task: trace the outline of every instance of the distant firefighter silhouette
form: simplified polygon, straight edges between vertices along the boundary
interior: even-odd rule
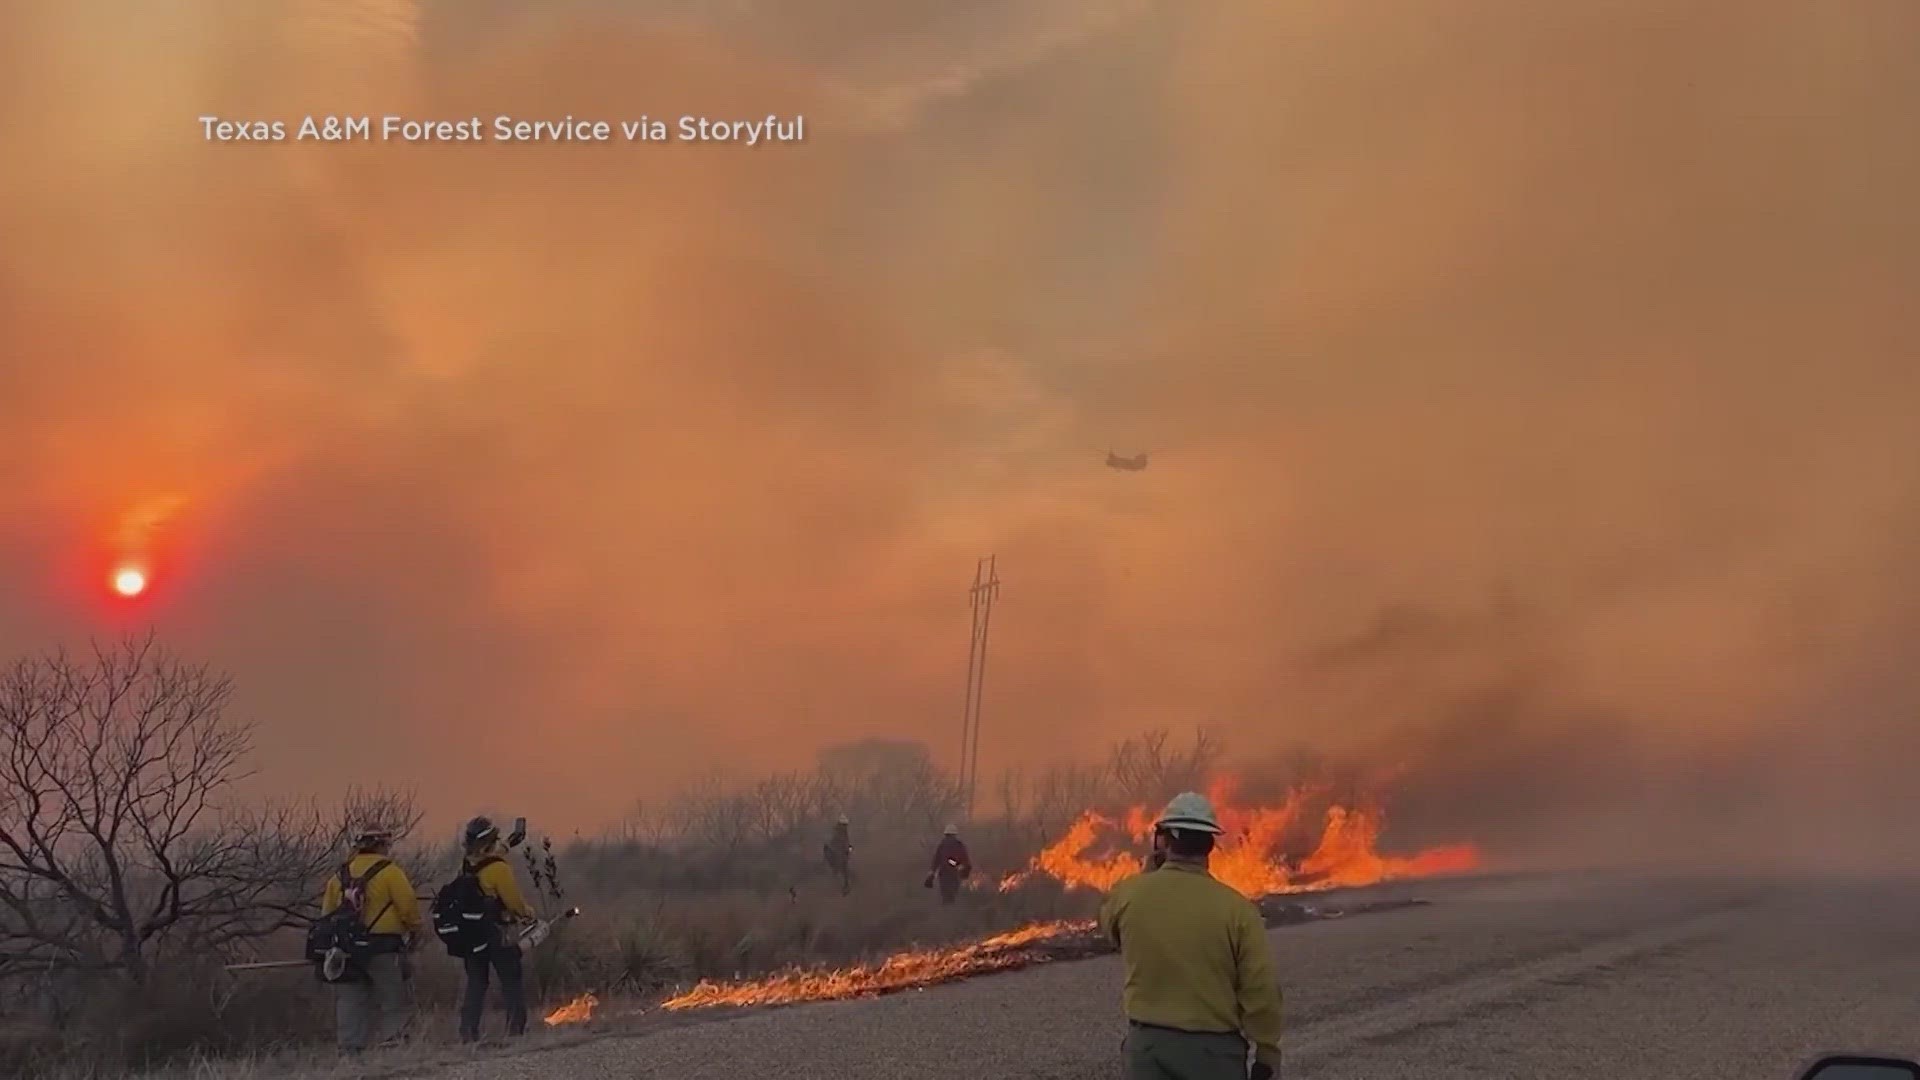
[[[840,879],[843,895],[850,893],[852,875],[851,864],[852,845],[850,839],[850,823],[847,816],[842,815],[834,827],[830,838],[823,846],[823,854],[827,865],[831,872]]]
[[[930,889],[937,883],[943,903],[952,903],[957,897],[962,881],[971,875],[972,865],[969,852],[958,836],[956,826],[948,825],[934,853],[931,868],[923,884]]]

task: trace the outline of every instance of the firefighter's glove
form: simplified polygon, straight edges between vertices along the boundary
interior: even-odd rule
[[[1257,1062],[1251,1067],[1250,1080],[1273,1080],[1276,1074],[1272,1066],[1263,1062]]]
[[[923,881],[923,888],[932,888],[935,880],[934,874],[929,873]]]

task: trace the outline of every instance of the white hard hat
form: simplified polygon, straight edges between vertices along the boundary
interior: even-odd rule
[[[390,841],[394,835],[395,829],[384,822],[376,821],[362,822],[351,831],[353,842],[357,844],[364,844]]]
[[[1178,829],[1202,832],[1218,835],[1224,831],[1219,824],[1210,801],[1204,796],[1196,792],[1185,792],[1176,796],[1170,801],[1154,823],[1155,829]]]
[[[838,824],[850,824],[850,819],[848,815],[843,814],[838,817]]]
[[[944,833],[946,835],[957,835],[957,826],[953,824],[949,824],[945,826]]]

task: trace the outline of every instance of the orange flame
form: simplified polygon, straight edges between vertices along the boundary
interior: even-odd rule
[[[1250,898],[1371,884],[1398,878],[1467,871],[1479,866],[1479,851],[1469,844],[1435,848],[1410,857],[1382,856],[1375,846],[1385,818],[1380,810],[1329,804],[1316,848],[1291,868],[1281,852],[1288,836],[1326,791],[1306,788],[1293,790],[1279,808],[1233,806],[1231,780],[1222,778],[1209,790],[1225,834],[1209,862],[1213,875]],[[768,1006],[879,995],[1111,948],[1096,938],[1094,921],[1047,921],[952,948],[909,950],[875,962],[838,969],[790,969],[759,980],[728,983],[705,981],[661,1004],[664,1010]],[[1072,888],[1106,890],[1144,868],[1141,859],[1123,850],[1102,858],[1088,856],[1105,832],[1143,843],[1151,837],[1153,814],[1145,807],[1134,807],[1119,819],[1089,811],[1076,820],[1061,839],[1034,856],[1028,869],[1003,876],[994,887],[1004,894],[1044,874]]]
[[[1232,804],[1231,779],[1217,779],[1210,792],[1224,833],[1208,864],[1213,875],[1249,898],[1366,885],[1403,878],[1470,871],[1480,866],[1480,854],[1473,844],[1459,844],[1431,849],[1409,857],[1383,856],[1376,850],[1385,815],[1379,808],[1329,805],[1316,848],[1290,868],[1282,845],[1309,805],[1325,793],[1312,788],[1294,788],[1280,807],[1238,807]],[[1151,833],[1152,814],[1146,807],[1134,807],[1126,813],[1124,829],[1113,819],[1089,810],[1061,838],[1034,857],[1029,870],[1003,878],[1001,892],[1021,886],[1032,874],[1043,873],[1069,887],[1108,891],[1119,881],[1140,871],[1144,864],[1136,855],[1123,851],[1101,858],[1088,855],[1103,833],[1122,832],[1136,842],[1144,842]]]
[[[703,981],[690,990],[661,1004],[668,1011],[727,1006],[739,1007],[781,1005],[875,995],[937,984],[978,974],[1024,966],[1048,959],[1036,946],[1055,940],[1094,931],[1093,921],[1042,922],[951,949],[902,951],[875,963],[834,970],[793,969],[757,981],[734,983]]]
[[[554,1010],[543,1019],[549,1027],[589,1021],[599,1000],[590,992],[581,995],[570,1002]]]
[[[1142,863],[1134,856],[1123,851],[1103,861],[1086,858],[1084,852],[1096,842],[1100,828],[1117,828],[1117,823],[1095,812],[1089,811],[1073,824],[1061,840],[1041,851],[1032,861],[1032,868],[1068,883],[1089,887],[1105,892],[1120,881],[1139,872]]]

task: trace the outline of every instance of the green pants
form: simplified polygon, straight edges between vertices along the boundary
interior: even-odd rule
[[[1126,1080],[1246,1080],[1249,1073],[1248,1043],[1238,1034],[1176,1031],[1172,1029],[1131,1025],[1125,1041]]]
[[[408,1018],[402,976],[402,957],[397,953],[380,953],[367,958],[367,979],[334,984],[336,999],[337,1039],[341,1049],[355,1051],[398,1037],[404,1029]]]

